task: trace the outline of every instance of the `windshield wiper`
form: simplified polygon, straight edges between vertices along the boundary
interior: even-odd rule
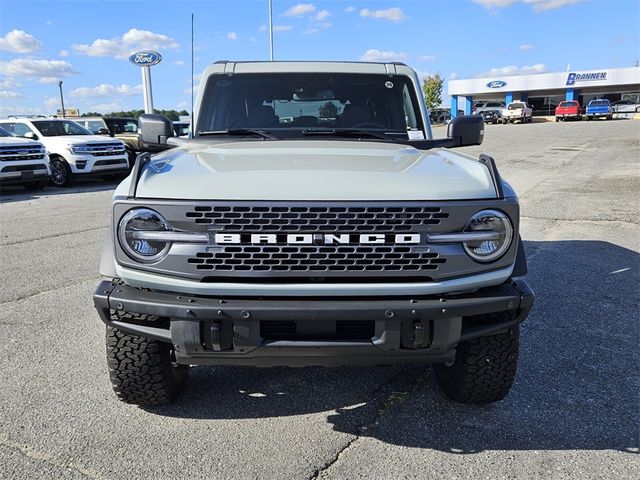
[[[383,140],[395,142],[397,140],[384,134],[374,132],[362,129],[351,129],[308,129],[302,131],[302,135],[324,135],[350,137],[361,137],[365,136]]]
[[[243,128],[234,128],[232,129],[221,130],[213,131],[200,131],[196,133],[200,136],[205,136],[228,135],[242,135],[251,134],[266,139],[272,140],[278,138],[268,133],[264,130],[257,129]]]

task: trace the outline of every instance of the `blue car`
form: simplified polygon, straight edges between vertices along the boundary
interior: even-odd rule
[[[586,120],[591,120],[592,118],[605,117],[610,120],[613,118],[613,108],[610,101],[606,99],[595,99],[590,101],[586,108],[585,117]]]

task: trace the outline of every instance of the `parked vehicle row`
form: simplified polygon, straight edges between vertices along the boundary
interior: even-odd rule
[[[13,137],[3,137],[1,145],[7,144],[9,150],[13,147],[10,145],[16,141],[29,146],[40,146],[47,150],[43,157],[39,157],[45,168],[38,168],[38,177],[35,181],[29,173],[21,174],[19,179],[16,174],[11,177],[22,181],[14,182],[30,186],[44,186],[47,176],[41,175],[43,170],[47,169],[47,175],[55,186],[62,187],[72,185],[77,176],[100,175],[110,178],[124,178],[129,172],[131,166],[124,142],[118,139],[106,139],[102,136],[96,135],[74,121],[56,118],[32,118],[24,117],[0,120],[0,127]],[[2,157],[3,163],[2,174],[7,173],[28,171],[27,165],[17,166],[5,164],[6,159]],[[9,166],[13,168],[5,171]],[[6,182],[3,175],[2,182]],[[6,158],[14,158],[10,155]]]
[[[41,190],[48,182],[50,171],[49,155],[42,143],[23,138],[16,138],[0,127],[0,185],[22,185],[28,190]]]

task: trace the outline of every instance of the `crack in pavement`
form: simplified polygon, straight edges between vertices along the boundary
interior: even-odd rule
[[[0,244],[0,246],[10,246],[18,244],[27,243],[42,240],[47,240],[58,237],[70,235],[74,235],[80,233],[84,233],[97,230],[106,229],[110,226],[107,223],[107,225],[69,232],[67,232],[39,237],[21,240],[14,241]]]
[[[11,299],[0,301],[0,306],[32,298],[33,297],[44,294],[57,291],[65,288],[77,286],[90,281],[96,281],[102,278],[99,274],[96,277],[86,278],[78,282],[65,284],[52,289],[35,292]]]
[[[50,453],[37,450],[26,444],[22,444],[9,441],[6,437],[0,441],[0,445],[4,446],[13,450],[20,454],[26,458],[37,461],[47,463],[56,467],[64,469],[70,469],[78,473],[84,477],[93,480],[109,480],[109,477],[104,476],[101,472],[73,461],[66,461],[62,460]]]
[[[374,403],[378,405],[370,422],[364,424],[357,428],[359,433],[355,434],[334,456],[320,467],[315,470],[309,480],[317,480],[326,473],[345,456],[358,440],[362,438],[364,432],[372,432],[377,426],[381,418],[397,405],[402,404],[421,382],[422,375],[416,375],[410,387],[405,391],[397,391],[393,390],[381,399],[376,398],[382,391],[392,385],[399,379],[407,376],[410,367],[403,367],[397,374],[392,376],[388,381],[380,385],[373,391],[371,396],[375,399]]]

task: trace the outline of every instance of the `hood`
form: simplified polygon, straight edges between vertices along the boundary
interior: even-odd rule
[[[442,149],[422,151],[406,145],[376,142],[323,140],[251,141],[223,143],[198,140],[189,142],[155,157],[144,169],[137,188],[137,196],[151,198],[210,200],[307,200],[311,201],[334,200],[424,200],[479,199],[496,198],[496,192],[488,169],[472,157]],[[129,181],[124,181],[116,191],[116,195],[127,195]]]
[[[103,136],[95,135],[61,135],[59,136],[43,136],[38,140],[45,142],[49,145],[53,145],[65,147],[67,145],[95,144],[96,143],[112,143],[123,144],[121,140]]]
[[[17,146],[21,145],[33,147],[34,146],[43,146],[40,142],[19,137],[0,137],[0,146]]]

